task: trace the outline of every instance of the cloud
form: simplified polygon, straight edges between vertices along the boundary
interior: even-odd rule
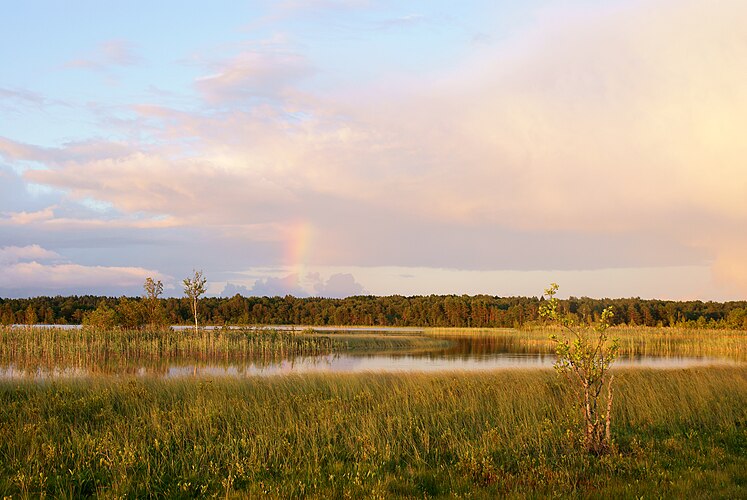
[[[246,222],[246,214],[241,211],[249,206],[266,211],[271,208],[282,205],[293,198],[292,193],[278,182],[250,169],[232,170],[224,165],[214,163],[208,159],[173,159],[158,154],[134,153],[125,157],[68,163],[61,168],[29,170],[24,174],[25,179],[32,182],[56,187],[66,191],[71,199],[81,200],[88,198],[110,202],[119,210],[128,214],[141,212],[175,217],[198,223],[211,221],[227,223]]]
[[[49,166],[59,166],[71,163],[85,162],[104,159],[118,159],[133,153],[132,149],[122,143],[106,141],[90,140],[66,143],[59,147],[41,147],[16,141],[0,136],[0,156],[10,160],[18,160],[39,162]]]
[[[314,285],[314,289],[319,296],[333,298],[342,298],[357,295],[362,295],[365,291],[363,286],[357,282],[352,274],[346,273],[338,273],[330,276],[326,282],[320,282]]]
[[[252,296],[251,289],[245,286],[227,282],[225,285],[223,290],[220,295],[223,297],[232,297],[236,295],[247,296]]]
[[[38,93],[25,89],[17,89],[0,87],[0,111],[14,113],[21,113],[28,109],[40,109],[51,104],[62,104],[51,100]]]
[[[79,68],[99,71],[106,70],[118,66],[123,67],[136,65],[141,62],[141,58],[136,54],[133,44],[125,40],[108,40],[102,42],[90,53],[80,58],[68,61],[64,66],[70,68]]]
[[[229,297],[239,294],[245,296],[270,296],[268,297],[291,295],[297,297],[307,297],[312,294],[302,285],[300,277],[296,272],[282,277],[268,277],[257,279],[251,287],[243,285],[227,282],[220,296]],[[356,281],[353,275],[349,273],[334,273],[328,279],[324,280],[319,273],[314,272],[306,275],[303,281],[313,292],[313,296],[332,298],[342,298],[365,293],[364,287]]]
[[[42,210],[29,212],[24,211],[18,212],[5,212],[0,215],[0,225],[26,225],[38,222],[47,221],[54,217],[54,207],[48,207]]]
[[[89,266],[65,262],[58,253],[43,248],[38,245],[29,245],[24,247],[10,246],[0,248],[0,293],[7,296],[50,294],[65,292],[73,290],[86,290],[86,293],[100,293],[104,291],[127,291],[137,290],[148,276],[171,282],[171,278],[156,271],[137,267],[109,266]]]
[[[33,261],[31,262],[20,262],[3,267],[0,271],[0,289],[4,295],[23,295],[25,290],[29,290],[34,295],[65,293],[71,293],[75,290],[84,290],[87,294],[108,293],[120,294],[124,292],[131,293],[141,287],[146,277],[150,276],[156,279],[161,278],[161,274],[155,271],[137,267],[103,266],[88,266],[76,264],[45,264]]]
[[[0,87],[0,102],[5,101],[20,101],[29,104],[40,105],[48,101],[40,94],[24,89],[13,89]]]
[[[234,295],[236,292],[246,296],[265,296],[270,297],[290,295],[297,297],[305,297],[309,295],[301,286],[298,274],[291,274],[284,277],[270,277],[258,279],[251,288],[227,283],[221,295],[225,296]]]
[[[740,21],[747,16],[747,3],[736,1],[680,1],[610,3],[586,8],[550,8],[540,14],[533,29],[474,48],[472,56],[436,75],[406,79],[385,74],[371,82],[305,94],[301,88],[316,69],[301,51],[280,47],[247,46],[234,57],[210,65],[210,74],[195,83],[202,100],[189,112],[146,104],[132,107],[139,125],[147,123],[149,142],[122,144],[93,140],[48,149],[0,139],[0,151],[9,163],[40,162],[44,167],[26,171],[24,180],[61,189],[68,200],[94,199],[112,203],[123,218],[144,214],[197,228],[209,238],[221,233],[227,245],[260,240],[294,244],[293,235],[283,229],[299,219],[307,220],[317,236],[306,251],[310,264],[422,266],[465,269],[570,269],[713,264],[714,277],[725,286],[737,286],[747,247],[729,239],[735,228],[746,227],[747,144],[741,136],[747,125],[747,35]],[[268,278],[255,284],[255,292],[284,293],[299,287],[297,279]],[[44,209],[24,207],[5,210],[20,220]],[[267,264],[282,258],[267,251]]]
[[[0,247],[0,264],[6,265],[13,264],[23,261],[27,261],[56,259],[60,257],[56,252],[50,251],[43,248],[38,245],[29,245],[24,247],[12,246]]]
[[[313,74],[313,68],[304,56],[290,52],[259,50],[247,50],[227,62],[215,66],[214,73],[196,80],[196,86],[208,103],[217,104],[244,102],[265,98],[276,99],[291,92],[299,81]]]

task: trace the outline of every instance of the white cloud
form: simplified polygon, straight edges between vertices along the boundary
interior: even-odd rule
[[[0,264],[7,265],[15,264],[19,262],[26,261],[45,260],[56,259],[60,257],[57,253],[43,248],[38,245],[30,245],[22,247],[12,246],[0,247]]]
[[[65,262],[59,254],[36,245],[23,246],[25,247],[9,246],[0,248],[0,291],[3,295],[20,291],[34,290],[34,294],[53,293],[60,290],[84,290],[88,293],[95,293],[99,290],[130,290],[139,288],[148,276],[170,282],[171,278],[156,271],[137,267],[105,266],[89,266]]]

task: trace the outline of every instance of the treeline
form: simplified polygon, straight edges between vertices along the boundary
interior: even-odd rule
[[[201,324],[267,324],[451,327],[520,327],[540,321],[538,313],[541,297],[508,297],[453,295],[405,296],[358,296],[341,299],[281,297],[245,297],[237,295],[230,298],[204,298],[199,302],[199,316]],[[0,324],[80,324],[85,322],[127,327],[144,326],[157,314],[159,324],[188,324],[193,317],[186,299],[172,298],[150,299],[122,297],[118,298],[88,296],[40,297],[25,299],[0,299]],[[747,302],[665,301],[661,300],[572,298],[561,301],[564,310],[576,316],[579,320],[592,321],[598,319],[604,308],[611,305],[615,310],[614,324],[747,329]]]

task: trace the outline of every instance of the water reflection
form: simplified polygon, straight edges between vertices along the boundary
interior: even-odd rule
[[[106,376],[123,376],[173,378],[196,377],[221,377],[234,378],[291,374],[384,372],[389,373],[424,372],[468,372],[519,369],[551,369],[555,361],[552,344],[543,339],[508,332],[504,335],[456,335],[426,336],[418,329],[394,329],[363,327],[345,328],[315,328],[316,334],[292,326],[222,329],[208,328],[192,333],[191,327],[174,328],[166,332],[116,332],[106,336],[69,326],[42,331],[40,327],[21,334],[15,329],[4,331],[0,345],[0,379],[29,379],[36,380]],[[615,362],[616,367],[666,369],[716,365],[737,364],[727,359],[702,356],[653,356],[639,353],[621,357]],[[362,345],[375,346],[374,352],[356,351],[354,340],[367,340]],[[403,346],[412,350],[402,351]]]
[[[11,365],[0,369],[0,379],[32,379],[79,378],[102,375],[154,376],[164,378],[213,377],[242,378],[246,377],[320,373],[405,373],[458,372],[478,372],[494,370],[529,369],[552,369],[555,358],[553,354],[533,353],[484,353],[461,354],[454,355],[430,353],[426,355],[365,355],[333,354],[317,356],[308,356],[264,362],[259,361],[235,363],[215,361],[203,362],[168,363],[144,366],[132,365],[114,372],[85,366],[24,368]],[[738,362],[725,359],[709,357],[659,357],[638,355],[618,358],[614,366],[618,368],[639,368],[670,369],[720,365],[734,365]]]

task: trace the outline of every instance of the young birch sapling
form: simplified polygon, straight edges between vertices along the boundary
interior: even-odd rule
[[[196,333],[198,329],[198,298],[206,292],[206,278],[204,278],[202,271],[197,271],[193,270],[193,276],[183,279],[184,292],[185,296],[189,299],[194,319],[194,327]]]
[[[610,451],[612,447],[611,430],[611,416],[613,401],[612,383],[615,376],[610,373],[610,367],[616,356],[618,348],[617,339],[609,339],[607,331],[614,316],[613,307],[605,308],[598,323],[591,327],[577,324],[573,316],[562,311],[556,296],[558,285],[553,282],[544,294],[549,298],[540,306],[540,316],[561,326],[561,334],[551,334],[550,339],[555,343],[557,359],[555,365],[557,371],[577,387],[578,403],[583,415],[584,427],[584,448],[591,453],[599,455]],[[600,395],[606,383],[607,389],[606,406]]]

